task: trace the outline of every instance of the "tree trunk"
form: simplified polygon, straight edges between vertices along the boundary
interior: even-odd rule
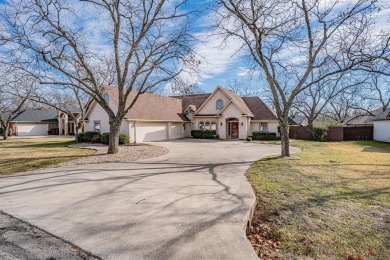
[[[280,125],[281,143],[281,156],[284,157],[290,157],[289,137],[289,130],[287,122],[288,122],[288,118],[287,120],[280,120]]]
[[[116,154],[118,153],[119,143],[119,134],[121,122],[121,120],[115,119],[110,120],[110,128],[109,141],[108,154]]]
[[[6,140],[7,140],[8,136],[9,128],[9,122],[6,122],[4,126],[3,124],[3,139]]]

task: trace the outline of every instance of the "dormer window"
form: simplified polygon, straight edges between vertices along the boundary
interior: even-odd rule
[[[216,102],[216,110],[220,111],[221,109],[222,111],[223,105],[223,101],[220,99],[219,98]]]
[[[108,93],[104,93],[103,96],[103,98],[108,104],[109,100],[109,94]]]

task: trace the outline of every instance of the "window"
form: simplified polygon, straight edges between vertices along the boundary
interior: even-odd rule
[[[101,128],[101,126],[100,121],[94,121],[94,130],[100,132]]]
[[[106,93],[104,94],[103,95],[103,99],[107,102],[109,102],[109,95],[110,94]]]
[[[204,122],[202,121],[200,122],[199,123],[199,130],[204,130]]]
[[[217,130],[217,126],[216,122],[212,122],[211,125],[211,130]]]
[[[260,123],[260,131],[264,132],[268,132],[268,124],[266,123]]]
[[[211,129],[210,122],[206,122],[205,125],[205,130],[210,130]]]
[[[223,106],[223,101],[220,99],[219,98],[216,102],[216,110],[222,110]]]

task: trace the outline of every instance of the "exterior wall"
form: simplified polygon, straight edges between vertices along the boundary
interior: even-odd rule
[[[219,122],[218,126],[220,126],[220,123],[222,120],[223,126],[219,128],[219,135],[221,139],[226,139],[227,137],[227,122],[226,120],[230,118],[234,118],[238,119],[239,123],[239,139],[246,139],[249,125],[248,126],[249,121],[247,117],[242,116],[242,112],[233,104],[231,103],[222,113],[222,117]]]
[[[260,122],[258,121],[254,122],[252,121],[250,125],[250,134],[251,134],[255,131],[260,131],[260,123],[267,123],[268,125],[268,132],[273,132],[278,134],[278,128],[279,124],[276,122],[266,122],[268,121]]]
[[[219,88],[210,98],[207,102],[202,108],[202,109],[197,112],[197,114],[217,114],[216,106],[216,102],[219,98],[220,99],[223,101],[223,107],[225,107],[228,103],[230,100],[227,96],[227,95],[223,93]]]
[[[110,131],[109,124],[109,118],[107,112],[97,103],[96,102],[90,113],[88,117],[88,121],[86,125],[85,131],[94,131],[94,121],[100,121],[100,125],[101,127],[100,131],[101,133],[105,133]],[[120,132],[125,134],[129,134],[129,125],[127,121],[123,120],[121,125]],[[116,105],[110,98],[109,102],[110,106],[114,111],[115,112]]]
[[[374,121],[374,140],[378,141],[389,142],[390,142],[390,120],[384,120],[382,121]]]

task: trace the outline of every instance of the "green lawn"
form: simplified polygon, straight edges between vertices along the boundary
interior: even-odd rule
[[[0,175],[6,175],[18,172],[28,171],[46,167],[74,159],[94,153],[94,151],[84,149],[68,148],[67,145],[74,143],[73,138],[27,138],[23,139],[17,138],[10,138],[6,140],[0,140]]]
[[[371,141],[339,142],[327,142],[297,141],[291,141],[291,145],[300,147],[304,150],[295,156],[300,159],[266,158],[255,163],[247,174],[258,196],[258,204],[254,219],[252,232],[261,235],[253,235],[249,236],[256,249],[264,258],[301,259],[390,259],[390,144]]]

